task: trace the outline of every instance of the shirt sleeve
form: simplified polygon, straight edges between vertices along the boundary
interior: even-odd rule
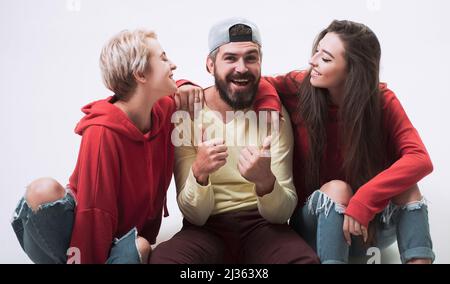
[[[298,95],[300,86],[304,79],[307,75],[307,71],[292,71],[283,75],[279,75],[272,77],[264,77],[266,81],[270,83],[276,90],[281,101],[283,105],[291,116],[292,121],[295,122],[298,120],[299,113],[298,112],[299,103],[299,99]]]
[[[265,76],[264,79],[268,81],[276,90],[280,96],[282,100],[289,98],[289,97],[297,95],[300,85],[306,76],[308,71],[299,71],[295,70],[290,72],[286,74],[274,76]]]
[[[184,144],[175,146],[175,161],[174,174],[177,191],[177,199],[178,205],[185,218],[191,223],[200,226],[206,223],[214,208],[215,204],[214,193],[209,178],[207,186],[203,186],[198,183],[192,172],[192,165],[196,158],[197,152],[196,147],[192,144],[192,140],[184,140]],[[187,112],[183,121],[191,121]],[[178,131],[178,129],[186,129],[184,128],[177,128],[181,126],[179,124],[174,131]]]
[[[78,169],[76,202],[77,202],[71,241],[70,246],[78,249],[80,253],[80,259],[81,263],[105,263],[107,259],[117,227],[117,187],[120,175],[118,158],[114,150],[111,134],[104,127],[98,126],[92,126],[85,130],[81,143],[80,151],[77,164]]]
[[[285,223],[291,216],[297,204],[297,196],[294,184],[293,185],[292,167],[293,151],[293,134],[289,116],[283,107],[283,118],[281,119],[279,135],[277,135],[275,139],[272,139],[271,150],[271,168],[272,172],[276,178],[272,192],[261,197],[257,197],[258,209],[261,215],[267,220],[272,223]]]
[[[265,110],[276,111],[281,113],[281,102],[276,90],[267,80],[262,77],[260,81],[253,106],[254,110],[257,111]]]
[[[424,177],[433,171],[433,166],[427,151],[417,131],[411,123],[400,102],[391,91],[387,90],[385,116],[385,127],[390,138],[389,140],[393,142],[398,159],[389,167],[377,175],[365,184],[359,188],[350,201],[345,213],[355,219],[363,225],[367,227],[376,214],[382,211],[393,197],[397,196],[417,183]]]

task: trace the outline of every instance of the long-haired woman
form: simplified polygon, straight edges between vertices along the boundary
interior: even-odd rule
[[[300,203],[289,224],[298,232],[316,249],[322,263],[347,263],[349,255],[365,255],[368,246],[375,246],[381,249],[391,244],[397,239],[402,263],[431,263],[434,259],[429,228],[427,207],[416,183],[432,171],[433,167],[426,149],[395,94],[384,84],[379,82],[381,48],[376,35],[365,25],[349,21],[334,21],[320,33],[314,43],[309,69],[305,71],[295,71],[274,78],[266,77],[276,88],[283,103],[290,113],[295,133],[294,178]]]

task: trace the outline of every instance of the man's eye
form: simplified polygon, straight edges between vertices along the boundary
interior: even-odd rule
[[[225,60],[230,61],[234,61],[235,59],[235,57],[231,56],[227,56],[229,57],[225,57]]]

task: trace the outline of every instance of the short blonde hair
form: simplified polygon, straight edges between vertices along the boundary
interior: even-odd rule
[[[135,89],[136,83],[134,73],[143,74],[150,69],[149,62],[150,54],[149,39],[157,39],[156,33],[149,30],[140,29],[132,31],[125,30],[112,37],[103,48],[100,57],[100,65],[103,81],[106,87],[112,91],[120,99],[126,99],[127,95]]]

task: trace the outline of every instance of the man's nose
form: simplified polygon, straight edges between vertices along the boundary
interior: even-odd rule
[[[244,73],[248,71],[248,69],[243,59],[241,59],[236,62],[236,66],[235,68],[236,72],[240,73]]]

